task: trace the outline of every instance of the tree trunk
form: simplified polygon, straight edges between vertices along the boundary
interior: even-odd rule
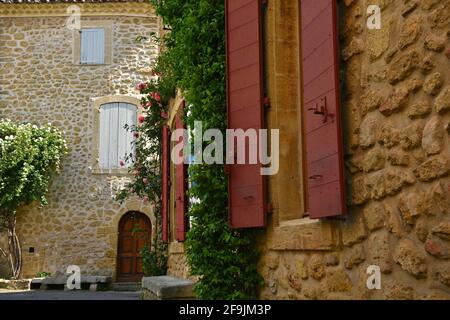
[[[5,209],[0,209],[0,231],[5,230],[7,234],[8,244],[7,248],[3,249],[0,249],[0,253],[7,258],[12,274],[12,279],[17,279],[20,277],[22,266],[22,257],[21,248],[20,244],[19,239],[16,233],[16,213],[17,212]]]
[[[19,240],[16,233],[16,220],[14,216],[10,221],[7,231],[8,235],[8,251],[10,266],[11,266],[12,276],[14,279],[18,279],[20,277],[22,266],[22,256],[20,244]]]

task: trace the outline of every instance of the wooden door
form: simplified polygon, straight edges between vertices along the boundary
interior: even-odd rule
[[[143,276],[141,249],[147,244],[149,248],[151,244],[151,223],[148,217],[141,213],[137,212],[129,212],[122,217],[119,223],[118,255],[117,280],[119,282],[139,282]]]

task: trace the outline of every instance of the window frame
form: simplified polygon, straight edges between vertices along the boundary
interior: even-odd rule
[[[109,175],[122,176],[129,175],[129,167],[117,168],[101,168],[100,165],[100,110],[103,105],[111,103],[125,103],[135,105],[137,109],[136,117],[138,118],[142,113],[141,101],[139,96],[114,95],[110,96],[106,96],[91,99],[93,112],[92,153],[90,170],[92,174],[99,175]],[[137,118],[135,123],[138,123]]]
[[[298,90],[298,97],[296,98],[297,112],[298,137],[296,142],[298,150],[298,163],[297,167],[299,178],[298,182],[300,190],[298,210],[292,211],[281,203],[283,190],[282,183],[286,177],[279,174],[268,178],[268,188],[269,202],[273,209],[269,218],[267,237],[267,249],[277,251],[296,250],[309,251],[326,251],[333,250],[341,244],[341,234],[340,221],[329,219],[313,219],[309,218],[306,189],[307,181],[307,175],[305,163],[306,148],[304,130],[304,119],[301,111],[303,106],[302,76],[301,35],[301,9],[298,1],[295,16],[290,16],[297,21],[287,21],[283,20],[278,2],[269,2],[269,9],[265,17],[266,34],[282,34],[283,28],[288,24],[292,25],[296,24],[295,38],[297,49],[292,53],[298,65],[295,77],[296,86]],[[285,101],[283,98],[286,93],[285,88],[280,90],[276,75],[283,77],[276,69],[287,70],[285,61],[279,62],[276,57],[285,50],[283,46],[284,42],[274,38],[264,38],[266,60],[264,65],[266,78],[265,83],[268,95],[274,103],[268,110],[267,123],[269,129],[287,125],[277,114],[280,105],[279,101]],[[280,171],[284,170],[280,166]]]
[[[73,30],[73,64],[81,66],[101,66],[108,65],[112,64],[113,54],[113,39],[112,35],[113,27],[113,21],[105,21],[97,20],[95,21],[81,21],[81,30]],[[81,61],[81,34],[83,29],[104,29],[104,56],[103,63],[86,63]]]
[[[183,245],[184,241],[178,240],[177,233],[176,190],[177,186],[176,173],[176,167],[172,161],[170,160],[168,167],[169,179],[168,196],[169,202],[167,214],[168,236],[167,241],[170,245],[178,243]],[[169,129],[168,144],[168,157],[170,159],[172,150],[176,143],[177,142],[171,141],[171,134],[176,128],[176,116],[184,106],[184,100],[178,92],[175,99],[170,102],[168,117],[166,123]],[[189,227],[187,211],[189,210],[190,198],[186,196],[187,205],[184,212],[185,218],[185,226],[184,231],[185,235],[189,231]],[[188,169],[186,175],[186,179],[188,179]]]
[[[121,125],[120,120],[124,120],[119,116],[116,120],[114,114],[117,110],[117,115],[121,115],[121,109],[126,111],[128,117],[128,111],[132,111],[132,116],[124,122],[130,127],[139,125],[137,120],[138,107],[137,105],[124,102],[113,102],[111,103],[102,104],[99,108],[100,113],[99,136],[99,165],[100,169],[114,169],[120,167],[120,161],[125,161],[124,154],[128,154],[130,152],[136,154],[135,146],[132,145],[133,135],[131,131],[127,132],[124,128],[125,125]],[[107,123],[107,135],[102,130],[102,125]],[[131,168],[131,163],[127,162],[123,168]],[[117,139],[116,147],[110,143],[116,139]],[[123,141],[126,136],[121,137],[121,134],[126,134],[129,136]],[[102,112],[105,112],[106,117],[102,117]],[[110,159],[112,155],[114,159],[117,155],[117,160]],[[106,151],[106,155],[102,157],[104,151]],[[129,144],[125,141],[130,139]],[[130,119],[131,123],[127,123]],[[114,126],[117,124],[116,129]],[[104,141],[105,138],[108,142]]]
[[[106,33],[104,28],[82,28],[80,31],[80,64],[85,65],[100,64],[104,64],[105,62],[105,35]],[[95,60],[89,61],[83,61],[83,34],[87,34],[92,32],[102,32],[103,42],[102,50],[101,55],[101,61],[93,61]]]

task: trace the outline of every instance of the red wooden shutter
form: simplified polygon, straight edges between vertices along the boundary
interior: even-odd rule
[[[320,218],[345,215],[345,210],[342,137],[340,114],[339,81],[339,55],[337,27],[337,0],[301,0],[302,65],[303,77],[303,117],[306,148],[307,196],[307,206],[311,218]]]
[[[187,210],[187,194],[186,196],[187,189],[187,164],[182,163],[175,165],[175,188],[176,204],[175,208],[176,218],[176,236],[178,241],[184,241],[185,239],[186,214]],[[183,112],[184,102],[181,108],[175,118],[175,125],[176,129],[183,129],[185,128],[182,117],[183,117]],[[176,143],[183,140],[182,136]]]
[[[161,170],[162,178],[162,194],[161,198],[162,204],[161,208],[162,222],[162,237],[164,242],[168,242],[168,204],[169,170],[168,171],[169,165],[169,150],[168,146],[169,136],[169,130],[168,126],[163,126],[162,131],[162,166]]]
[[[262,101],[263,97],[262,18],[261,0],[226,0],[227,87],[228,129],[262,129],[264,121]],[[229,216],[231,228],[240,228],[261,227],[265,226],[266,220],[265,187],[264,178],[260,173],[261,164],[249,165],[239,165],[235,164],[228,167],[229,181]],[[246,147],[248,151],[248,141]]]

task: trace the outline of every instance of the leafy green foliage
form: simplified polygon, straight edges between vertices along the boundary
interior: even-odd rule
[[[61,134],[58,130],[50,125],[38,126],[30,124],[16,124],[11,121],[7,120],[0,120],[0,206],[2,214],[13,214],[18,207],[36,201],[43,205],[47,204],[46,195],[51,177],[59,171],[62,156],[67,152],[67,148],[66,143]]]
[[[143,269],[145,276],[158,276],[165,275],[167,271],[167,256],[160,250],[152,250],[146,245],[141,251]]]
[[[195,1],[183,0],[151,0],[154,6],[166,25],[172,29],[160,39],[164,49],[159,59],[157,68],[162,80],[173,85],[181,90],[189,108],[185,118],[187,124],[192,128],[195,121],[202,121],[204,130],[212,128],[226,130],[226,98],[224,4],[224,0],[199,0]],[[189,180],[194,183],[189,191],[189,196],[200,201],[191,204],[189,211],[193,224],[187,235],[186,247],[188,261],[192,274],[200,277],[195,289],[198,299],[242,299],[255,298],[261,281],[256,268],[258,254],[253,245],[254,236],[251,230],[230,230],[228,223],[228,213],[227,182],[223,165],[194,165],[189,167]]]
[[[43,271],[42,272],[38,272],[36,275],[37,278],[46,278],[51,276],[51,273]]]
[[[134,142],[136,153],[125,155],[125,162],[133,163],[129,171],[134,177],[133,181],[115,196],[118,201],[122,202],[132,195],[136,195],[145,202],[150,202],[156,205],[154,209],[157,222],[157,233],[151,252],[148,247],[145,250],[147,262],[147,269],[150,274],[153,272],[160,273],[162,270],[166,270],[167,258],[167,246],[162,242],[161,212],[161,208],[159,200],[161,193],[162,182],[160,169],[161,163],[161,137],[162,129],[167,111],[168,99],[174,95],[174,88],[169,82],[161,81],[151,81],[151,82],[138,84],[137,88],[143,96],[141,100],[141,105],[143,109],[143,113],[139,118],[139,125],[125,128],[132,131],[135,138]]]
[[[59,131],[50,125],[39,126],[31,124],[16,124],[7,119],[0,119],[0,230],[6,229],[8,237],[8,248],[6,252],[0,248],[0,253],[7,257],[11,268],[13,278],[19,278],[22,266],[22,257],[20,245],[16,232],[16,212],[19,207],[37,201],[42,205],[47,205],[46,196],[52,176],[59,171],[62,157],[68,150],[64,139]]]
[[[153,72],[160,76],[158,80],[137,86],[143,96],[142,105],[145,109],[145,118],[139,126],[128,128],[135,133],[136,156],[128,155],[127,159],[134,164],[130,172],[134,174],[135,180],[117,195],[121,202],[133,193],[145,200],[156,204],[157,225],[158,234],[154,249],[145,248],[144,254],[146,273],[154,275],[165,270],[167,259],[165,252],[166,246],[162,243],[160,207],[159,199],[161,192],[161,130],[169,101],[175,94],[175,88],[180,89],[187,103],[188,111],[185,115],[185,122],[192,128],[195,121],[201,121],[204,129],[216,128],[224,131],[226,127],[226,103],[224,20],[224,2],[215,0],[200,0],[196,1],[180,0],[150,0],[171,31],[160,38],[150,35],[163,49]],[[227,181],[224,171],[223,165],[194,165],[189,167],[189,180],[195,182],[189,190],[189,197],[200,200],[190,205],[189,214],[192,218],[192,227],[187,236],[186,247],[188,261],[192,275],[200,277],[195,289],[197,297],[201,299],[243,299],[256,298],[261,279],[257,272],[256,265],[258,254],[253,245],[255,236],[252,231],[230,229],[228,223],[228,202]],[[143,36],[135,41],[143,41]]]

